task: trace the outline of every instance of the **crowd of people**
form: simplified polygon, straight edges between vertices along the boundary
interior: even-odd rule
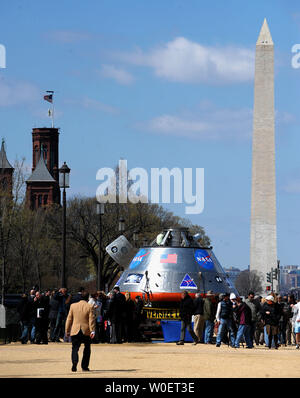
[[[227,293],[216,295],[209,290],[203,299],[198,292],[193,300],[187,291],[183,291],[180,306],[181,330],[180,339],[176,345],[183,345],[187,328],[196,346],[197,343],[214,344],[219,348],[222,343],[238,349],[241,344],[251,350],[255,345],[264,345],[270,349],[273,347],[277,349],[281,346],[294,345],[298,350],[300,345],[300,302],[296,302],[295,298],[292,294],[282,296],[272,292],[266,297],[258,296],[253,292],[249,292],[247,298],[243,298],[233,293]]]
[[[183,291],[180,306],[181,330],[178,345],[183,345],[187,328],[195,344],[214,344],[219,348],[223,343],[235,348],[242,346],[250,349],[257,345],[264,345],[270,349],[282,346],[292,345],[299,349],[300,345],[300,302],[297,303],[293,295],[280,295],[272,292],[266,297],[259,296],[250,291],[248,296],[243,298],[233,293],[215,294],[210,290],[203,296],[197,292],[193,300],[187,291]],[[18,337],[16,332],[12,341],[21,340],[22,344],[47,344],[51,342],[71,341],[70,337],[65,334],[65,325],[71,305],[80,301],[87,292],[81,286],[76,294],[70,294],[67,289],[63,288],[41,292],[36,288],[23,295],[15,313],[21,326]],[[139,295],[132,299],[129,292],[121,293],[117,285],[109,294],[99,291],[89,295],[88,302],[92,307],[95,320],[95,336],[92,343],[101,343],[120,344],[124,342],[134,342],[145,341],[141,328],[143,321],[143,300]]]
[[[65,324],[71,305],[80,301],[82,296],[88,294],[82,286],[76,294],[69,294],[66,288],[61,288],[57,290],[48,290],[42,293],[38,290],[32,289],[29,294],[23,294],[21,301],[17,309],[21,326],[21,335],[20,339],[22,344],[26,344],[30,341],[31,344],[48,344],[48,342],[54,342],[71,341],[69,337],[65,335]],[[129,342],[142,341],[143,337],[140,329],[140,325],[142,321],[143,300],[139,295],[132,300],[128,292],[122,294],[117,286],[111,292],[107,294],[101,290],[89,295],[88,303],[92,306],[96,326],[94,343],[104,343],[119,344],[123,342]]]

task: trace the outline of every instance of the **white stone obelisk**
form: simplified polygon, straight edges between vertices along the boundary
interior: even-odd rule
[[[252,187],[251,210],[250,268],[250,271],[257,271],[262,278],[263,293],[270,284],[267,280],[266,272],[271,272],[271,268],[277,268],[277,242],[276,219],[276,192],[275,169],[275,144],[274,111],[274,47],[272,38],[265,18],[256,45],[255,70],[254,96],[253,132],[252,155]],[[274,279],[273,286],[274,290],[277,290],[277,281]]]

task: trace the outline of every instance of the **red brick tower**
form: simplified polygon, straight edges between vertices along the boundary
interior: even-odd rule
[[[40,153],[42,153],[46,163],[48,169],[53,178],[57,181],[59,181],[58,169],[59,159],[59,128],[51,128],[45,127],[43,128],[33,128],[32,133],[33,155],[32,167],[32,171],[34,171],[40,157]]]
[[[32,132],[33,153],[32,174],[26,182],[27,186],[26,195],[26,200],[27,206],[34,210],[40,207],[53,204],[60,204],[60,194],[58,168],[58,150],[59,132],[57,128],[34,128]]]

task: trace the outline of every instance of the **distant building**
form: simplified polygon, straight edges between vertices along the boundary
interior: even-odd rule
[[[300,289],[300,269],[291,271],[290,272],[288,276],[288,282],[292,290],[293,289]]]
[[[60,204],[60,192],[59,183],[58,158],[59,154],[58,152],[59,132],[58,128],[34,128],[32,132],[33,156],[32,174],[31,175],[26,182],[27,186],[26,193],[26,200],[27,206],[33,210],[47,205]]]
[[[300,266],[298,265],[288,265],[284,266],[280,266],[280,289],[281,291],[285,291],[287,292],[294,289],[300,289]]]

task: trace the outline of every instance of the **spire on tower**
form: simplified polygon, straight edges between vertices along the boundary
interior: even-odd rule
[[[48,170],[45,164],[44,158],[43,157],[41,152],[40,157],[40,158],[35,169],[34,170],[31,175],[27,180],[27,182],[55,182],[55,180],[51,175]]]
[[[11,165],[7,159],[5,148],[5,141],[3,138],[2,141],[0,155],[0,169],[13,169],[12,165]]]
[[[267,22],[266,18],[265,18],[262,26],[260,32],[256,45],[273,45],[273,43],[269,28]]]

